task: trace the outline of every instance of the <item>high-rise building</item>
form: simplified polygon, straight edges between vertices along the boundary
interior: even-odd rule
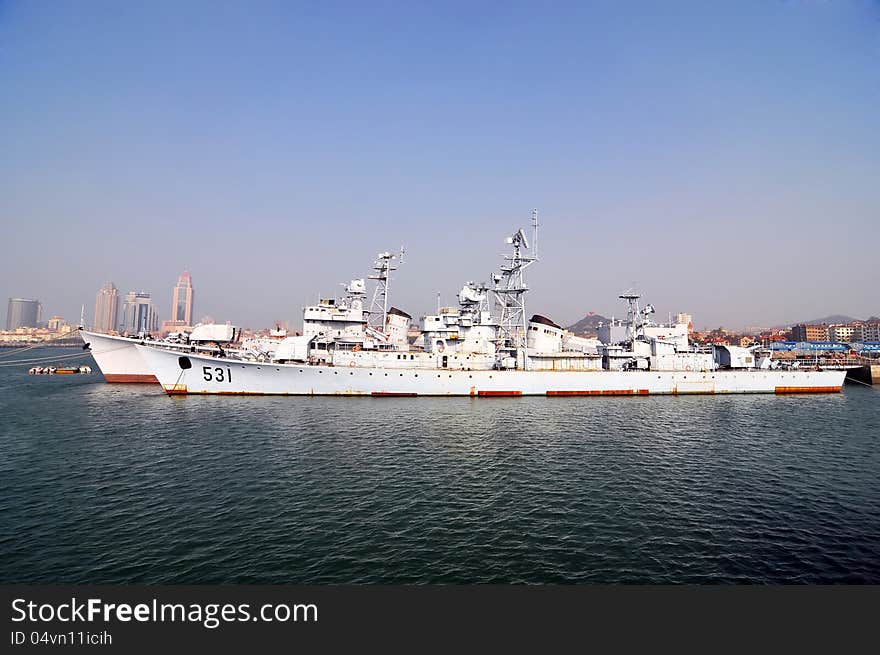
[[[152,302],[150,293],[130,291],[126,295],[123,305],[123,315],[120,330],[129,334],[137,334],[143,332],[158,332],[158,315]]]
[[[829,327],[825,324],[799,324],[793,326],[791,332],[793,341],[829,341]]]
[[[41,319],[42,306],[38,300],[19,298],[9,298],[8,305],[6,327],[7,330],[14,330],[20,327],[37,327]]]
[[[876,323],[872,322],[873,323],[867,323],[862,326],[862,342],[876,342],[880,341],[880,322]]]
[[[171,321],[180,322],[185,326],[191,326],[193,313],[193,290],[191,276],[186,270],[179,276],[177,284],[174,288],[172,303]]]
[[[689,332],[693,332],[693,328],[694,329],[692,316],[688,313],[679,313],[676,315],[675,322],[677,324],[687,324]]]
[[[108,282],[97,292],[93,328],[99,332],[109,332],[117,329],[118,315],[119,295],[118,290],[112,282]]]
[[[863,337],[863,332],[861,324],[851,324],[847,325],[831,325],[828,329],[828,340],[840,342],[851,342],[862,341]]]
[[[191,277],[187,270],[179,276],[177,283],[173,289],[171,313],[171,319],[163,321],[161,333],[164,336],[171,332],[188,331],[193,327],[193,290]]]

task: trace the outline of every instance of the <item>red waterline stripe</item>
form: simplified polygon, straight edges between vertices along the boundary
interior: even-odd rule
[[[202,392],[205,393],[214,393],[217,395],[225,395],[248,396],[257,396],[268,395],[261,392],[232,391],[220,391],[216,392]]]
[[[107,383],[158,383],[158,379],[153,374],[106,374],[105,372],[104,377]]]
[[[373,392],[370,394],[374,397],[415,397],[419,395],[416,393],[408,392]]]
[[[522,391],[513,391],[491,390],[479,390],[477,393],[478,396],[490,397],[513,396],[522,396]]]
[[[776,386],[775,389],[775,394],[806,393],[833,393],[840,392],[842,388],[835,386],[803,387]]]
[[[589,396],[612,395],[633,395],[636,393],[631,389],[626,389],[624,390],[548,390],[546,393],[547,396]],[[649,390],[639,390],[638,394],[647,394]]]

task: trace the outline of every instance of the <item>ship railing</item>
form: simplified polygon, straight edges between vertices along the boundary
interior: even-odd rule
[[[877,362],[868,358],[856,356],[836,357],[825,355],[821,356],[800,356],[792,358],[774,358],[773,361],[777,362],[781,365],[790,365],[796,362],[802,367],[818,365],[825,368],[834,367],[844,367],[848,368],[865,366]]]

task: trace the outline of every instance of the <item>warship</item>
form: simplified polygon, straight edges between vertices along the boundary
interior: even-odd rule
[[[389,304],[389,285],[401,256],[380,252],[369,278],[376,283],[368,308],[365,279],[354,279],[345,287],[344,298],[325,298],[303,309],[303,332],[280,341],[273,353],[185,352],[140,341],[133,347],[167,394],[322,395],[388,397],[446,396],[505,397],[537,395],[550,397],[675,394],[767,393],[839,393],[844,381],[845,371],[783,369],[749,349],[732,346],[697,347],[690,344],[686,325],[659,325],[652,320],[653,305],[640,306],[640,294],[630,291],[620,296],[627,304],[627,318],[601,327],[598,340],[572,335],[548,317],[535,313],[527,321],[525,271],[537,261],[538,213],[533,211],[531,241],[522,227],[505,240],[511,249],[488,282],[465,282],[458,295],[459,307],[439,307],[437,313],[421,317],[417,334],[409,338],[411,315]]]
[[[107,383],[158,383],[157,378],[136,348],[137,344],[149,344],[174,351],[213,354],[220,354],[240,339],[241,331],[237,326],[212,324],[199,324],[189,332],[168,334],[164,339],[156,340],[147,333],[131,336],[127,335],[109,334],[79,328],[79,333],[84,343],[83,350],[89,350]],[[258,343],[262,350],[268,353],[272,352],[272,347],[280,338],[249,339],[241,344],[244,349],[252,349]],[[230,354],[238,354],[237,350],[229,350]]]

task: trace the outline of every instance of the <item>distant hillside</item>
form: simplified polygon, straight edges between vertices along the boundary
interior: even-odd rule
[[[841,323],[845,324],[860,320],[846,315],[830,315],[825,317],[810,320],[794,322],[784,326],[777,326],[781,328],[799,324],[837,324]]]
[[[846,315],[830,315],[828,316],[808,321],[804,323],[813,324],[821,324],[825,323],[829,324],[834,323],[848,323],[860,320],[859,319]]]
[[[607,323],[611,320],[599,314],[590,313],[586,316],[567,328],[567,329],[575,334],[594,333],[597,331],[599,323]]]

